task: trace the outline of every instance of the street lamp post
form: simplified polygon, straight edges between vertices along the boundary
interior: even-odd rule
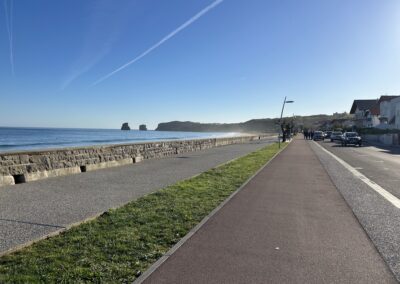
[[[280,139],[279,135],[281,131],[282,127],[281,126],[283,113],[284,111],[285,104],[289,103],[293,103],[295,101],[291,100],[286,101],[288,100],[286,100],[286,95],[285,97],[282,108],[281,112],[280,121],[279,119],[279,124],[280,130],[278,135],[279,147],[280,150],[281,146]],[[283,137],[283,132],[282,135]]]

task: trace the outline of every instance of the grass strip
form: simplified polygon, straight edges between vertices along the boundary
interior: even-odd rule
[[[132,282],[144,271],[174,245],[217,206],[239,187],[279,151],[277,143],[266,147],[194,177],[177,183],[154,193],[144,196],[117,209],[109,210],[96,219],[73,228],[58,235],[38,242],[26,248],[0,258],[0,283],[9,282],[72,282],[76,283],[89,282],[115,282],[119,283]]]

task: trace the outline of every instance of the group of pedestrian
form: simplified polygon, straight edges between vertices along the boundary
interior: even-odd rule
[[[312,130],[308,131],[310,130],[305,130],[303,131],[304,139],[309,140],[313,140],[314,136],[314,131]]]

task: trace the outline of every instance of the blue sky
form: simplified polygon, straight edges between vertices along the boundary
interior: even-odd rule
[[[255,118],[278,117],[284,96],[296,101],[285,110],[287,115],[302,115],[348,111],[354,98],[376,98],[383,94],[400,95],[400,0],[225,0],[217,3],[211,0],[57,0],[0,0],[0,116],[0,126],[86,127],[101,128],[118,128],[122,122],[128,121],[135,129],[143,122],[154,129],[160,121],[187,120],[202,122],[239,122]],[[214,3],[214,7],[134,63],[97,84],[93,84],[143,53],[204,9]]]

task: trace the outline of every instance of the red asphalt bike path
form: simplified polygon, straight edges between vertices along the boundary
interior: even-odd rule
[[[189,239],[152,273],[145,279],[143,283],[397,283],[394,277],[347,204],[334,185],[315,154],[309,146],[310,141],[296,139],[263,169],[214,215]]]

